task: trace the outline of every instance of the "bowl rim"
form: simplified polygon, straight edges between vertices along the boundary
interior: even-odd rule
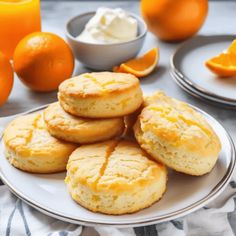
[[[78,18],[83,17],[87,15],[95,15],[96,13],[96,11],[89,11],[75,16],[68,20],[66,24],[66,31],[65,33],[67,37],[75,42],[86,45],[95,46],[111,46],[122,45],[132,43],[141,39],[145,37],[147,33],[147,26],[144,20],[138,15],[134,13],[127,11],[125,12],[129,13],[127,14],[138,20],[138,24],[140,25],[140,21],[143,26],[144,26],[144,30],[142,34],[139,35],[135,38],[131,40],[123,42],[113,43],[95,43],[85,42],[78,39],[71,34],[68,29],[71,22],[72,21]]]

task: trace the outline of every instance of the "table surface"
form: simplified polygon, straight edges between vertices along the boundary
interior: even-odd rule
[[[236,111],[234,111],[211,105],[190,96],[179,88],[172,79],[169,73],[169,63],[170,57],[179,45],[162,42],[160,41],[150,33],[148,33],[144,46],[140,53],[144,52],[155,46],[159,47],[161,56],[159,65],[155,72],[149,76],[141,80],[142,87],[151,91],[154,91],[158,89],[164,90],[169,95],[188,102],[199,107],[208,112],[223,123],[223,124],[236,141],[236,130],[235,119]],[[58,2],[54,1],[50,1],[46,2],[41,2],[42,26],[42,30],[56,33],[65,38],[65,23],[72,17],[83,12],[94,10],[101,6],[113,7],[120,7],[135,13],[139,13],[139,2],[133,2],[119,1],[111,2],[103,1],[90,2],[62,1]],[[57,99],[56,92],[46,93],[38,93],[31,91],[24,86],[15,74],[14,87],[8,102],[0,108],[0,117],[16,114],[54,101]],[[210,9],[208,17],[204,26],[198,34],[236,34],[236,30],[235,26],[236,20],[235,16],[236,8],[236,2],[225,2],[210,2]],[[73,74],[76,75],[90,70],[77,63]]]

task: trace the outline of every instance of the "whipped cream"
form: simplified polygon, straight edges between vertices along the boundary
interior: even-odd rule
[[[84,30],[82,32],[77,38],[81,41],[89,43],[97,43],[104,44],[124,42],[129,41],[137,37],[138,25],[137,20],[132,17],[128,15],[129,14],[120,8],[112,9],[102,7],[97,9],[96,13],[89,21],[85,26]]]

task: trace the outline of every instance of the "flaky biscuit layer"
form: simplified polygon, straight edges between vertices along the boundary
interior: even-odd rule
[[[67,141],[79,143],[91,143],[101,141],[103,141],[122,134],[124,130],[124,118],[95,119],[83,118],[74,116],[69,114],[62,109],[58,102],[57,102],[50,105],[45,109],[44,113],[44,117],[45,123],[50,134],[60,139]]]
[[[26,171],[36,173],[50,173],[62,171],[66,170],[66,166],[69,156],[72,152],[77,146],[76,145],[61,141],[51,136],[46,129],[43,119],[41,114],[32,114],[25,116],[19,117],[12,121],[7,127],[4,132],[3,139],[5,147],[6,156],[11,164],[20,169]]]
[[[122,140],[110,140],[105,142],[82,146],[75,150],[70,157],[67,167],[67,174],[66,181],[70,193],[73,199],[83,206],[93,211],[109,214],[122,214],[134,212],[149,206],[161,198],[166,188],[167,176],[167,169],[161,164],[156,163],[147,158],[147,154],[134,142]]]
[[[134,75],[123,73],[101,72],[95,73],[86,73],[76,77],[64,81],[59,87],[58,99],[64,110],[70,113],[81,117],[98,118],[107,118],[123,116],[132,113],[141,105],[143,100],[139,81]]]
[[[134,127],[135,136],[141,147],[157,160],[176,170],[187,174],[196,175],[202,175],[209,172],[214,166],[217,160],[221,147],[221,145],[218,137],[214,131],[202,115],[197,112],[185,103],[169,97],[162,92],[158,92],[144,101],[144,107]]]

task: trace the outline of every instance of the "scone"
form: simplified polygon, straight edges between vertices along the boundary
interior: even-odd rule
[[[211,127],[202,115],[197,112],[185,103],[169,97],[161,92],[159,92],[154,95],[153,100],[149,96],[149,104],[142,111],[134,127],[135,137],[143,149],[158,161],[177,171],[196,176],[205,174],[211,171],[217,160],[221,147],[221,145],[218,137]]]
[[[58,140],[50,135],[46,129],[43,119],[41,114],[32,114],[30,115],[24,116],[17,118],[10,123],[7,127],[4,132],[3,139],[5,147],[6,156],[10,163],[14,166],[24,171],[35,173],[51,173],[63,171],[66,169],[66,166],[69,156],[78,146],[71,144]]]
[[[97,118],[107,118],[124,116],[133,112],[139,108],[143,100],[139,80],[133,75],[124,73],[102,72],[98,72],[96,73],[86,73],[81,75],[64,81],[59,87],[58,100],[59,98],[60,103],[64,110],[72,114],[80,117]]]
[[[69,114],[63,110],[58,102],[57,102],[50,105],[45,109],[44,114],[44,120],[48,130],[51,135],[57,138],[67,141],[79,143],[83,144],[86,143],[91,143],[106,140],[122,134],[125,127],[124,122],[124,118],[95,119],[83,118],[77,117]]]
[[[70,193],[73,199],[81,205],[91,211],[117,215],[122,214],[135,212],[151,205],[160,199],[165,191],[167,180],[167,171],[164,165],[156,163],[148,159],[148,155],[140,148],[136,142],[126,141],[109,140],[104,142],[81,146],[73,152],[68,161],[66,182]]]
[[[160,98],[164,95],[166,94],[162,91],[157,91],[153,93],[154,94],[144,96],[144,98],[142,106],[143,108],[154,103],[159,102],[160,102]]]

